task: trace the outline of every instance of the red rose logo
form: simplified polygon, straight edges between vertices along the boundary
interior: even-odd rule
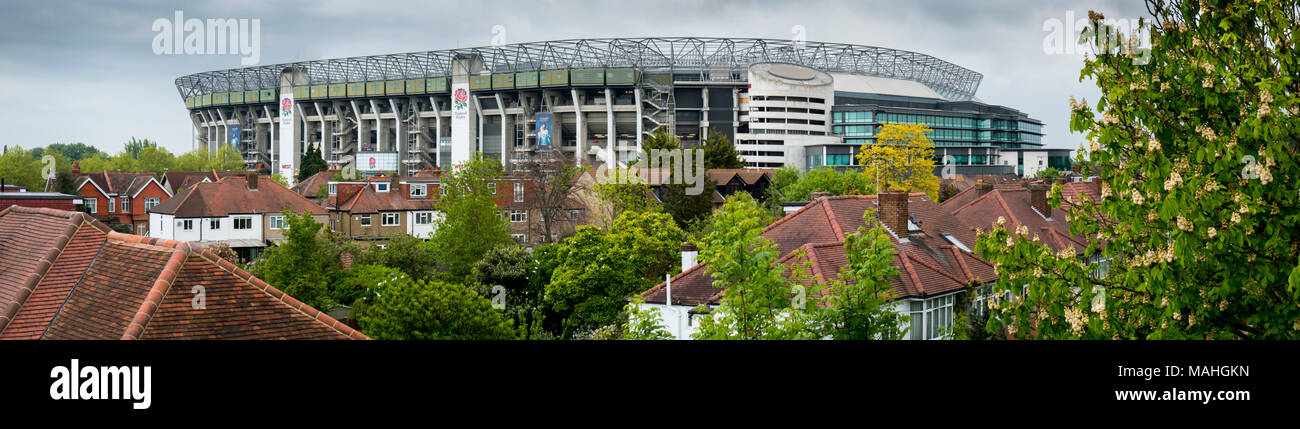
[[[454,95],[455,101],[461,103],[465,103],[467,100],[467,91],[462,88],[457,89]]]
[[[283,98],[281,101],[281,109],[286,110],[291,110],[292,108],[292,102],[291,100],[287,98]]]

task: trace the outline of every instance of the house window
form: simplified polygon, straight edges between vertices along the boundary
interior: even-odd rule
[[[579,213],[580,213],[578,209],[571,209],[569,210],[568,210],[570,217],[571,220],[578,220],[579,218]]]
[[[97,206],[98,198],[88,198],[84,200],[84,208],[87,213],[93,214],[97,213]]]
[[[400,218],[398,213],[382,213],[382,226],[395,226],[400,225]]]
[[[188,220],[182,220],[181,223],[182,229],[185,231],[192,231],[193,227],[193,222],[194,221],[186,219]]]
[[[238,230],[247,230],[252,228],[252,218],[249,216],[239,216],[233,218],[233,229]]]
[[[276,230],[287,229],[286,217],[282,215],[274,215],[269,217],[269,229]]]
[[[445,186],[440,185],[439,187],[440,191],[440,196],[445,197],[447,194],[447,187]]]
[[[416,224],[421,225],[432,224],[433,212],[417,212],[415,216],[415,220]]]
[[[210,225],[209,228],[211,230],[220,230],[221,228],[221,220],[220,218],[216,218],[214,219],[210,219],[209,221]]]
[[[329,183],[328,186],[328,194],[331,195],[336,195],[337,193],[337,184],[335,183]]]
[[[522,244],[527,242],[527,234],[512,234],[512,238],[518,243]]]
[[[116,199],[111,197],[107,197],[108,203],[108,212],[114,212],[116,211],[115,207]]]
[[[955,294],[951,294],[920,301],[910,301],[910,314],[912,318],[910,332],[910,338],[915,339],[945,339],[950,337],[950,331],[953,325],[953,310],[955,298]]]
[[[527,211],[521,210],[510,210],[510,222],[516,223],[527,222]]]
[[[524,187],[523,183],[514,183],[514,202],[524,202]]]
[[[388,192],[389,190],[389,184],[387,183],[378,183],[375,185],[377,193],[378,192]]]
[[[410,184],[410,197],[422,197],[426,196],[426,184]]]
[[[494,182],[490,182],[492,183],[488,183],[488,187],[491,192],[492,196],[497,194],[497,184]]]
[[[146,197],[144,201],[144,207],[145,211],[147,211],[158,205],[160,199],[156,197]]]
[[[360,222],[360,226],[370,226],[371,224],[371,216],[369,215],[361,215],[359,216]]]
[[[129,213],[130,211],[130,202],[129,198],[124,196],[123,198],[122,196],[122,204],[121,202],[122,211],[125,212]]]

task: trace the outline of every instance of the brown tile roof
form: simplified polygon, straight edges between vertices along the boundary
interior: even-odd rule
[[[731,181],[733,178],[738,176],[745,185],[753,185],[766,176],[768,180],[771,180],[776,170],[763,168],[742,168],[740,169],[712,169],[706,171],[706,176],[714,183],[720,185],[724,185]]]
[[[974,229],[950,215],[922,193],[909,194],[909,213],[916,215],[923,233],[909,235],[905,241],[891,235],[895,250],[895,264],[900,274],[890,280],[901,297],[924,297],[947,293],[963,288],[967,284],[988,282],[995,279],[991,265],[943,238],[942,233],[951,234],[966,246],[974,247]],[[850,195],[820,198],[766,227],[762,235],[775,243],[782,257],[781,262],[812,262],[813,275],[819,282],[832,281],[838,278],[839,270],[846,262],[843,246],[845,236],[866,225],[862,219],[864,212],[877,209],[876,195]],[[674,303],[683,305],[716,304],[720,302],[721,290],[714,288],[705,264],[700,264],[685,271],[672,279]],[[647,302],[662,303],[665,299],[664,282],[642,294]],[[796,257],[794,250],[805,249],[806,257]]]
[[[318,193],[320,188],[327,186],[329,181],[331,181],[334,175],[338,171],[332,170],[325,170],[316,173],[305,180],[297,184],[291,189],[300,195],[308,198],[312,198]]]
[[[187,243],[117,233],[83,213],[14,206],[0,213],[0,241],[8,244],[0,249],[0,264],[7,271],[0,278],[0,339],[365,339],[363,334],[287,295],[205,249]],[[205,308],[195,308],[193,301],[196,287],[203,286]],[[43,234],[30,234],[33,225],[41,226]]]
[[[1089,196],[1092,203],[1097,204],[1100,202],[1100,182],[1079,181],[1077,182],[1067,182],[1062,185],[1062,201],[1077,204],[1081,203],[1080,196],[1085,194]]]
[[[326,209],[344,211],[352,213],[376,213],[384,211],[432,210],[437,199],[431,197],[419,198],[410,198],[408,192],[403,192],[401,187],[385,192],[377,192],[372,185],[362,184],[339,183],[336,194],[328,197],[322,204]],[[430,189],[428,193],[435,193],[438,191]]]
[[[101,171],[97,172],[83,173],[76,185],[79,189],[87,181],[91,182],[105,193],[112,195],[133,195],[148,184],[152,180],[156,180],[155,174],[151,172],[117,172]]]
[[[1058,208],[1052,208],[1050,213],[1040,213],[1030,205],[1030,190],[1021,187],[1009,188],[996,188],[992,191],[961,206],[952,209],[952,215],[961,219],[965,224],[988,230],[994,225],[999,217],[1004,219],[1006,228],[1013,231],[1023,225],[1031,237],[1038,236],[1039,240],[1055,251],[1071,247],[1077,252],[1082,252],[1087,248],[1086,241],[1081,237],[1071,236],[1068,223],[1065,219],[1066,212]]]
[[[149,212],[169,214],[182,218],[205,217],[223,217],[231,214],[276,213],[287,209],[296,213],[308,212],[319,215],[328,213],[323,207],[281,185],[265,175],[258,177],[258,190],[250,190],[245,175],[230,175],[216,182],[198,184],[182,195],[168,200],[152,208]]]
[[[220,179],[213,171],[168,171],[163,173],[164,178],[173,194],[186,189],[206,179],[212,183]]]

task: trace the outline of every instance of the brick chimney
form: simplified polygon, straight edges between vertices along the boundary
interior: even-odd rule
[[[79,163],[79,161],[74,161],[72,165],[71,171],[71,175],[72,175],[74,179],[80,177],[80,172],[81,174]]]
[[[908,211],[908,201],[909,193],[905,191],[889,190],[878,194],[879,210],[878,212],[879,220],[898,237],[903,238],[907,237],[908,233],[907,225],[909,212]]]
[[[975,185],[977,197],[985,195],[993,189],[994,185],[990,183],[985,182],[983,179],[979,179]]]
[[[258,190],[258,180],[259,174],[256,172],[248,172],[246,176],[247,178],[247,185],[249,190]]]
[[[1051,208],[1048,204],[1047,193],[1050,189],[1052,185],[1043,181],[1027,184],[1030,194],[1031,206],[1035,208],[1041,214],[1045,217],[1051,217]]]

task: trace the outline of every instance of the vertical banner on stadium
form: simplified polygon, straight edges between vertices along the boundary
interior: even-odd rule
[[[535,115],[536,123],[536,140],[538,149],[548,150],[552,148],[552,139],[554,127],[553,122],[553,114],[549,113],[539,113]]]
[[[241,129],[239,125],[233,125],[229,127],[229,132],[227,141],[228,145],[229,145],[237,151],[239,151],[240,138],[241,134]]]
[[[295,145],[294,138],[294,111],[295,107],[292,91],[281,91],[280,102],[280,122],[279,167],[278,172],[287,180],[293,180],[294,176],[294,149]]]
[[[471,139],[469,103],[469,89],[468,82],[452,83],[452,92],[451,135],[452,139],[451,158],[453,165],[467,163],[470,159],[473,146]]]

